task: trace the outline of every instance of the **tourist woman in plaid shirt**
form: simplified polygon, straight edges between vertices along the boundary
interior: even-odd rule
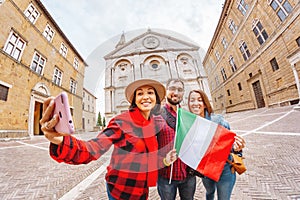
[[[107,168],[106,180],[107,186],[107,191],[109,199],[148,199],[149,186],[156,186],[157,176],[157,169],[164,163],[173,163],[176,159],[176,151],[172,150],[167,154],[165,158],[158,158],[158,146],[156,136],[155,126],[158,121],[161,122],[161,116],[154,116],[159,113],[162,99],[163,100],[166,92],[164,86],[160,83],[154,80],[148,79],[140,79],[128,85],[125,91],[126,98],[131,105],[129,110],[113,118],[109,123],[106,129],[101,132],[96,138],[88,141],[84,141],[77,139],[73,136],[55,132],[54,126],[59,121],[58,116],[51,117],[54,106],[53,98],[48,98],[44,103],[43,112],[43,116],[40,122],[46,138],[51,142],[50,147],[50,155],[54,160],[71,164],[85,164],[97,159],[101,156],[114,145],[109,166]]]

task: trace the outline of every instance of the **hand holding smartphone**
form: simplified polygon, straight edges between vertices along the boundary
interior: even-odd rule
[[[69,102],[68,101],[68,97],[66,92],[61,92],[55,99],[55,105],[54,114],[56,114],[59,116],[59,120],[55,127],[55,129],[57,132],[67,134],[71,134],[75,132],[74,127],[74,126],[70,110]]]

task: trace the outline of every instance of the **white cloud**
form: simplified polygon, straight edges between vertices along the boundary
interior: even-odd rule
[[[212,1],[204,0],[116,0],[87,0],[89,1],[75,0],[70,1],[62,0],[41,0],[54,19],[68,38],[84,59],[87,59],[89,66],[86,70],[85,75],[85,87],[95,94],[97,98],[97,109],[103,111],[104,102],[103,86],[104,77],[103,69],[105,64],[99,64],[99,55],[104,55],[113,49],[106,48],[108,47],[114,48],[119,39],[120,35],[124,31],[126,35],[126,40],[129,41],[128,35],[138,36],[132,34],[148,28],[155,29],[166,29],[186,36],[199,45],[202,49],[207,50],[218,22],[222,9],[223,0],[216,0]]]
[[[224,0],[211,1],[203,0],[147,0],[91,0],[87,1],[77,0],[70,1],[62,0],[42,0],[42,1],[52,16],[75,47],[82,55],[85,58],[99,45],[114,36],[132,30],[144,28],[153,28],[168,29],[185,35],[197,43],[206,50],[208,47],[219,18]]]

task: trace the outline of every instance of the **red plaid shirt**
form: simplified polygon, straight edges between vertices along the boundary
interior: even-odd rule
[[[64,139],[63,144],[59,146],[54,144],[50,144],[50,154],[52,158],[59,162],[63,162],[71,164],[85,164],[97,159],[101,156],[113,145],[115,146],[111,156],[111,160],[109,165],[107,168],[106,180],[111,194],[115,199],[148,199],[149,186],[155,186],[157,179],[157,152],[158,148],[154,124],[157,118],[161,121],[161,117],[153,117],[149,120],[145,120],[138,109],[136,108],[131,111],[128,111],[117,116],[110,121],[106,129],[100,133],[96,138],[88,141],[79,140],[71,136],[65,136]]]
[[[170,150],[174,148],[174,146],[175,130],[168,125],[167,123],[162,123],[160,129],[161,129],[157,139],[158,139],[158,145],[160,153],[161,156],[165,156]],[[173,164],[172,180],[184,180],[187,176],[187,165],[185,164],[178,158]],[[167,167],[164,167],[159,170],[159,176],[168,179],[170,178],[171,166]],[[167,104],[165,106],[166,111],[176,118],[177,115],[175,111]]]

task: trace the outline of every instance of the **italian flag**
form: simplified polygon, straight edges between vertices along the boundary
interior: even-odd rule
[[[215,181],[218,181],[233,144],[234,140],[235,133],[232,132],[224,127],[192,113],[184,110],[182,108],[178,108],[177,113],[177,118],[175,146],[179,158],[186,164],[195,170],[201,173],[205,176]]]

